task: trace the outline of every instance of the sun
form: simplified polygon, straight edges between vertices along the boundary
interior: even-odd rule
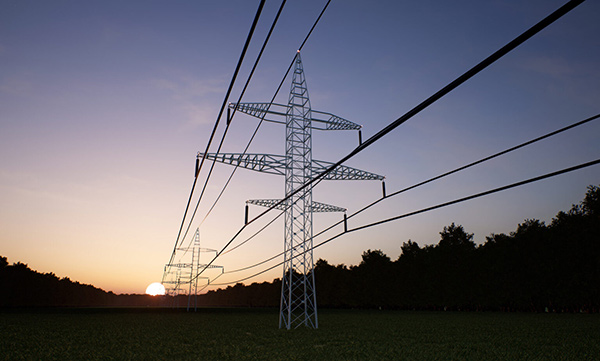
[[[156,282],[149,285],[146,290],[146,294],[154,296],[159,295],[164,295],[165,293],[165,287],[160,283]]]

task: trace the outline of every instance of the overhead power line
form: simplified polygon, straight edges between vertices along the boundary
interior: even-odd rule
[[[201,222],[201,225],[210,214],[220,199],[236,172],[238,166],[235,166],[225,184],[205,216]],[[202,198],[215,163],[213,161],[208,176],[200,196],[196,204],[194,211],[182,240],[182,244],[188,233]],[[331,0],[328,0],[298,49],[299,51],[303,48],[331,2]],[[279,17],[282,11],[286,1],[284,0],[281,5],[272,26],[264,43],[254,67],[251,73],[252,74],[264,50]],[[278,94],[294,63],[295,57],[290,63],[270,102],[272,104]],[[262,117],[256,127],[242,154],[246,154],[264,120],[264,117]],[[221,140],[217,153],[218,153],[222,146],[224,137],[231,122],[236,113],[237,108],[234,108],[233,113],[228,117],[226,130]],[[238,100],[239,104],[248,84],[248,81]],[[202,161],[206,160],[203,156]]]
[[[348,233],[357,231],[373,227],[419,214],[431,211],[467,201],[503,191],[567,173],[600,164],[600,158],[596,160],[574,166],[528,179],[479,193],[468,196],[407,213],[388,218],[375,222],[367,224],[343,231],[294,256],[295,257],[301,256],[303,252],[309,252],[338,238]],[[224,283],[211,283],[212,286],[221,286],[244,281],[258,276],[283,264],[283,262],[279,263],[259,272],[235,281]],[[225,273],[232,273],[233,271]]]
[[[328,0],[303,41],[298,50],[299,52],[306,43],[328,7],[331,1],[332,0]],[[294,57],[291,62],[276,91],[271,100],[269,104],[273,103],[276,97],[295,62],[296,58]],[[210,209],[209,212],[212,210],[220,198],[233,176],[238,167],[236,166],[233,170],[231,174],[224,187],[217,198],[217,199]],[[245,154],[256,135],[260,127],[264,120],[264,115],[260,120],[252,136],[245,149],[243,154]],[[216,256],[207,266],[207,268],[211,265],[218,256],[230,245],[231,241],[222,248],[221,252],[218,252]],[[246,225],[245,225],[233,236],[232,241],[242,232]],[[197,275],[199,276],[203,271],[203,270]],[[201,158],[204,160],[206,157]],[[207,152],[203,153],[207,155]]]
[[[290,63],[277,88],[273,95],[265,112],[259,121],[254,131],[242,153],[242,156],[246,154],[264,121],[265,121],[265,117],[280,91],[295,62],[295,56]],[[222,188],[214,202],[201,222],[201,224],[206,220],[218,202],[230,183],[239,166],[240,165],[236,165]],[[328,7],[331,1],[332,0],[328,0],[315,21],[297,51],[301,51],[306,43]],[[235,107],[231,116],[232,119],[237,111],[237,107]],[[241,103],[241,97],[240,97],[237,104]]]
[[[224,110],[227,105],[227,102],[240,69],[248,47],[259,19],[266,0],[261,0],[254,19],[248,34],[242,51],[239,58],[238,62],[222,104],[221,108],[217,117],[206,147],[206,153],[208,151],[217,129]],[[197,177],[201,169],[204,162],[202,161],[195,175],[193,184],[180,227],[172,254],[168,263],[172,263],[179,242],[179,238],[184,225],[189,207],[197,181]]]
[[[413,185],[388,194],[370,203],[362,208],[347,216],[346,220],[349,220],[383,201],[391,198],[408,191],[467,169],[522,148],[553,136],[583,125],[600,118],[600,114],[596,115],[574,123],[536,138],[517,145],[491,155],[431,178]],[[273,260],[283,255],[283,252],[278,254],[256,264],[239,269],[229,271],[225,273],[237,272],[253,268]],[[314,239],[344,222],[343,219],[332,224],[328,227],[322,230],[313,236]],[[224,253],[228,253],[238,248],[252,239],[266,227],[265,226],[250,237]],[[266,225],[269,225],[282,214],[280,214]]]
[[[235,246],[224,252],[222,253],[224,254],[229,253],[242,246],[251,240],[263,231],[283,215],[285,214],[285,209],[284,209],[275,217],[264,226],[256,232],[251,236],[246,239],[246,240]]]
[[[320,180],[337,167],[358,154],[405,122],[413,117],[444,96],[483,70],[526,41],[583,2],[585,0],[572,0],[567,3],[498,50],[457,78],[434,94],[394,121],[361,144],[348,154],[325,170],[284,198],[279,202],[249,221],[250,223],[272,210],[281,205],[295,194],[302,191],[311,184]]]
[[[457,168],[453,170],[431,178],[425,181],[416,184],[391,193],[374,201],[360,209],[349,215],[345,218],[348,220],[365,211],[384,200],[386,200],[405,192],[448,176],[482,163],[506,154],[548,138],[600,118],[600,114],[594,116],[572,124],[557,130],[507,149],[483,158],[479,160]],[[278,254],[256,264],[239,269],[229,271],[226,273],[232,273],[253,268],[277,258],[283,254],[283,252]],[[313,236],[313,238],[317,238],[319,236],[344,222],[344,220],[339,221],[334,223]],[[234,247],[237,248],[247,242],[257,234],[254,234],[253,236]],[[228,252],[232,250],[231,248]]]
[[[507,54],[539,32],[566,14],[580,4],[585,0],[572,0],[567,3],[552,13],[473,67],[437,92],[394,121],[374,135],[358,146],[347,155],[316,176],[312,179],[296,189],[281,200],[264,211],[244,225],[224,247],[214,257],[208,264],[212,264],[243,230],[248,225],[280,206],[290,198],[316,182],[320,182],[325,176],[337,167],[358,154],[402,124],[413,117],[444,96],[483,70]],[[197,274],[197,278],[207,268],[206,267]]]
[[[282,2],[265,39],[244,86],[238,98],[238,102],[240,102],[244,95],[247,89],[255,71],[267,45],[284,7],[286,0],[282,1]],[[201,192],[192,215],[190,219],[185,233],[182,239],[182,243],[188,233],[198,209],[200,203],[203,198],[215,165],[215,162],[213,161],[209,170]],[[219,153],[222,147],[232,121],[232,118],[235,113],[235,108],[233,113],[230,117],[229,115],[226,123],[226,127],[220,141],[216,152]],[[202,162],[206,159],[203,157]],[[212,210],[212,208],[208,211]]]
[[[382,197],[346,217],[350,219],[382,201],[416,188],[440,179],[472,167],[522,148],[566,131],[588,123],[599,118],[600,118],[600,114],[594,116],[575,123],[526,142],[520,144],[476,161],[439,175],[416,184],[391,193]],[[315,235],[315,237],[342,223],[344,221],[339,221]]]
[[[600,163],[600,159],[578,165],[525,180],[487,191],[479,193],[466,197],[444,203],[402,215],[392,217],[368,224],[350,229],[346,232],[352,232],[379,225],[411,216],[422,213],[445,207],[484,196],[499,192],[520,186],[539,181],[556,176],[589,167]]]

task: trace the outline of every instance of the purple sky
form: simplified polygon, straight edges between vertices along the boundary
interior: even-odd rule
[[[254,1],[203,2],[191,1],[3,1],[0,7],[0,255],[29,264],[32,268],[118,292],[143,293],[150,282],[159,281],[173,247],[191,185],[196,152],[204,149],[258,4]],[[302,53],[312,108],[334,113],[362,125],[365,140],[564,3],[556,0],[508,1],[333,1]],[[600,3],[588,1],[350,161],[348,165],[385,175],[389,193],[599,113],[600,107]],[[547,221],[583,198],[587,185],[600,183],[598,166],[343,237],[314,252],[331,263],[357,264],[364,249],[381,249],[393,259],[399,257],[401,244],[410,239],[422,245],[438,242],[441,228],[456,221],[482,243],[490,233],[512,232],[526,217]],[[551,139],[387,201],[352,221],[352,226],[400,214],[592,160],[600,156],[600,126],[597,121]],[[325,1],[289,1],[243,101],[267,102]],[[221,201],[201,227],[202,247],[220,249],[242,224],[246,199],[281,198],[284,191],[283,178],[239,170]],[[350,213],[381,196],[379,182],[324,182],[314,190],[314,200],[348,208]],[[216,261],[228,271],[254,263],[282,251],[283,223],[277,220],[273,226],[244,246]],[[355,132],[313,132],[313,158],[334,162],[357,146]],[[268,1],[233,95],[234,102],[280,3]],[[284,153],[284,127],[265,123],[249,151],[278,154]],[[222,151],[241,152],[256,124],[256,119],[239,114],[235,119]],[[187,240],[198,226],[232,169],[218,164]],[[315,233],[341,217],[337,214],[315,215]],[[281,275],[280,268],[251,281],[270,280]],[[276,101],[286,103],[289,78]],[[243,273],[222,276],[218,281],[236,281]],[[244,232],[239,242],[254,233],[263,223]]]

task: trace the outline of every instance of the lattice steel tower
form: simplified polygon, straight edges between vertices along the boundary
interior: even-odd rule
[[[200,247],[200,233],[197,227],[193,240],[193,244],[190,243],[187,247],[179,247],[174,250],[182,252],[181,258],[191,258],[191,262],[185,262],[169,263],[165,265],[162,282],[166,289],[166,294],[173,297],[173,307],[178,306],[179,296],[186,293],[185,286],[188,285],[187,296],[188,294],[187,312],[193,307],[197,311],[197,306],[198,284],[200,279],[206,280],[207,284],[210,283],[210,278],[205,276],[200,276],[201,270],[218,270],[222,274],[224,270],[223,266],[200,264],[201,253],[217,253],[217,250]]]
[[[275,208],[285,211],[284,246],[284,267],[283,271],[279,327],[288,329],[302,325],[317,329],[318,323],[312,246],[313,212],[346,212],[343,208],[312,201],[312,187],[307,187],[293,195],[293,192],[333,164],[328,162],[312,160],[312,129],[329,130],[360,130],[361,126],[329,113],[312,110],[300,55],[299,51],[296,55],[291,87],[287,105],[271,103],[248,103],[230,104],[230,108],[272,122],[285,124],[286,128],[285,156],[266,154],[198,153],[198,157],[205,157],[210,160],[272,174],[285,175],[285,193],[287,200]],[[338,166],[323,178],[330,180],[384,180],[383,176],[344,166]],[[269,207],[281,202],[275,198],[265,200],[250,200],[246,203]]]

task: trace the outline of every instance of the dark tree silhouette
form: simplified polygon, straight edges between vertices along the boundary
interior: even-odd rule
[[[473,235],[454,223],[443,228],[438,243],[421,247],[411,240],[402,243],[400,256],[394,261],[380,250],[368,250],[363,253],[361,262],[358,266],[333,265],[319,258],[314,269],[319,307],[353,307],[452,310],[489,310],[549,312],[600,312],[600,187],[590,186],[583,201],[566,211],[559,212],[549,225],[535,219],[527,219],[509,234],[491,234],[481,246],[473,243]],[[141,295],[118,295],[64,278],[60,279],[52,273],[43,274],[33,271],[24,263],[9,264],[7,258],[0,256],[0,307],[29,306],[137,306],[179,304],[188,305],[183,296],[168,300]],[[276,279],[271,282],[256,283],[246,286],[241,283],[201,295],[198,300],[200,306],[278,307],[281,289],[281,279]]]
[[[441,238],[438,245],[441,248],[452,248],[464,250],[469,251],[475,249],[475,243],[472,241],[473,237],[473,233],[470,234],[464,231],[463,227],[461,225],[457,226],[453,223],[450,226],[444,227],[442,232],[440,232]]]
[[[326,260],[320,259],[316,262],[315,269],[315,273],[317,304],[321,307],[354,307],[358,305],[353,295],[356,285],[353,285],[350,276],[350,271],[346,266],[342,264],[336,266],[330,265]]]
[[[386,307],[391,305],[393,289],[391,285],[393,281],[393,265],[391,259],[380,250],[368,250],[362,253],[362,262],[357,266],[351,268],[354,277],[358,303],[362,307]]]
[[[362,254],[362,261],[358,266],[332,265],[322,259],[317,261],[315,269],[318,303],[320,307],[354,307],[450,310],[473,310],[598,312],[600,308],[600,206],[600,187],[590,186],[584,200],[567,212],[559,212],[549,226],[537,219],[527,219],[509,234],[491,234],[481,246],[473,243],[473,234],[453,223],[443,228],[438,243],[421,247],[411,240],[402,244],[400,257],[394,262],[380,250],[368,250]],[[271,301],[243,301],[242,285],[212,292],[222,295],[221,302],[239,305],[276,304],[281,284],[268,283],[264,286],[272,296]]]

